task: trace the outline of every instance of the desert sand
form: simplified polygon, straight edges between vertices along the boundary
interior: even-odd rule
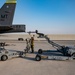
[[[52,40],[75,40],[75,34],[47,34],[48,37]],[[27,34],[1,34],[0,37],[1,41],[2,39],[5,40],[9,40],[7,39],[12,40],[17,40],[19,38],[23,38],[24,39],[29,38],[31,37]],[[39,36],[35,34],[33,34],[30,36],[35,35],[35,40],[46,40],[43,38],[36,38]]]

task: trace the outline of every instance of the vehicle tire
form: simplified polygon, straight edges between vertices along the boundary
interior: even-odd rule
[[[25,39],[21,38],[18,38],[18,41],[23,41]]]
[[[42,54],[43,52],[42,48],[41,50],[40,48],[38,51],[39,54]]]
[[[2,61],[5,61],[9,58],[5,55],[3,55],[1,58]]]
[[[75,53],[73,53],[72,56],[73,59],[75,59]]]
[[[36,61],[40,61],[41,60],[41,56],[40,55],[36,55],[35,59]]]

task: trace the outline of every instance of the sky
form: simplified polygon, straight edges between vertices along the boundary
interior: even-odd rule
[[[75,34],[75,0],[17,0],[16,10],[15,13],[14,17],[13,24],[25,24],[26,26],[26,31],[39,30],[39,32],[41,32],[49,34]],[[0,7],[4,4],[6,0],[0,0]]]

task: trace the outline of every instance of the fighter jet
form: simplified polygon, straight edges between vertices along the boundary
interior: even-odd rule
[[[5,4],[0,8],[0,33],[4,33],[17,32],[25,32],[25,25],[21,24],[23,25],[16,24],[18,25],[12,25],[13,20],[14,16],[14,15],[16,4],[17,1],[15,0],[6,0]]]

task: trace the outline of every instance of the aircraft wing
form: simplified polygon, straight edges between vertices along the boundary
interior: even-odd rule
[[[10,31],[15,32],[25,32],[26,28],[25,25],[12,25],[12,30]]]
[[[26,29],[25,25],[14,25],[8,26],[10,25],[6,26],[0,26],[0,33],[11,33],[15,32],[13,33],[18,32],[25,32],[26,30]]]

